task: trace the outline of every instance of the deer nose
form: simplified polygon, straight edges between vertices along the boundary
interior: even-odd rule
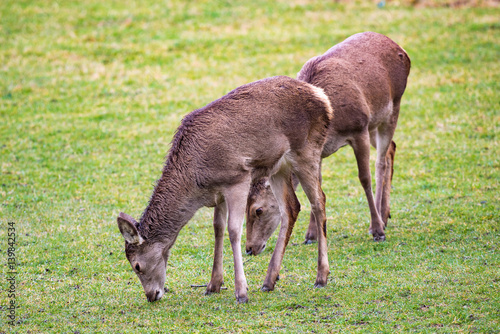
[[[261,245],[263,246],[257,247],[247,247],[246,250],[246,254],[249,255],[253,255],[255,256],[259,254],[265,249],[266,245],[266,244]]]
[[[146,294],[148,302],[153,302],[160,299],[162,296],[163,295],[160,290],[154,290],[147,294]]]

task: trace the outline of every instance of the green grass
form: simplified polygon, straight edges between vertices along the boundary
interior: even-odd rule
[[[500,207],[498,198],[500,178],[499,113],[500,69],[499,8],[438,6],[412,6],[390,2],[380,10],[374,2],[292,1],[189,1],[13,1],[7,0],[0,3],[0,265],[2,269],[0,299],[0,332],[38,333],[57,332],[283,332],[498,332],[500,325]],[[387,242],[374,244],[368,234],[369,212],[357,175],[352,149],[345,148],[323,162],[324,189],[327,196],[330,278],[327,288],[313,290],[316,268],[317,247],[301,245],[307,225],[308,205],[303,193],[299,194],[303,209],[284,259],[281,276],[274,293],[259,292],[274,246],[270,246],[260,257],[244,257],[249,289],[249,304],[239,305],[235,302],[232,257],[227,236],[225,240],[225,281],[228,289],[210,297],[189,285],[209,282],[213,251],[212,210],[202,209],[178,237],[166,272],[169,291],[158,303],[147,303],[139,282],[125,258],[122,239],[115,222],[120,210],[138,217],[147,204],[154,182],[158,178],[173,134],[183,116],[243,84],[273,75],[295,75],[306,61],[353,34],[367,29],[386,34],[405,48],[412,58],[412,68],[395,137],[398,147]],[[16,327],[7,324],[7,235],[9,222],[15,223],[17,242]]]

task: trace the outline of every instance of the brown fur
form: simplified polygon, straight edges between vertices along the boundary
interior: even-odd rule
[[[359,178],[366,194],[371,214],[370,230],[375,240],[385,240],[384,228],[390,215],[389,200],[396,146],[392,139],[397,123],[401,98],[405,90],[411,64],[410,60],[406,52],[388,37],[372,32],[365,32],[353,36],[329,49],[325,54],[310,59],[299,72],[297,79],[310,83],[323,89],[329,98],[334,112],[326,142],[322,154],[323,159],[347,144],[352,146],[358,163]],[[268,190],[251,188],[248,205],[247,226],[251,226],[252,235],[247,235],[247,252],[255,255],[262,251],[263,247],[279,222],[276,211],[266,209],[257,217],[254,210],[273,207],[274,200]],[[369,166],[370,141],[378,153],[376,177],[377,185],[375,200],[371,188],[371,176]],[[310,223],[306,236],[306,244],[318,238],[318,230],[314,217],[311,213]],[[325,235],[327,226],[322,226]]]
[[[162,174],[156,185],[147,207],[138,223],[129,216],[121,213],[117,222],[126,241],[126,255],[132,267],[139,276],[149,302],[162,297],[169,251],[182,228],[201,206],[215,207],[214,226],[216,240],[212,278],[207,288],[207,293],[218,292],[222,283],[222,241],[226,217],[228,217],[228,230],[233,250],[235,273],[235,294],[239,302],[247,302],[247,285],[243,270],[240,243],[241,231],[248,192],[252,179],[270,177],[272,189],[279,188],[285,202],[294,198],[293,188],[281,188],[280,182],[290,177],[292,171],[303,177],[302,184],[310,184],[310,200],[315,204],[318,199],[317,193],[321,190],[319,182],[319,163],[323,146],[332,114],[328,99],[320,89],[298,80],[285,77],[273,77],[242,86],[206,106],[187,115],[175,134]],[[283,224],[286,230],[295,223],[297,204],[292,201],[290,205],[280,205],[280,211],[288,217]],[[322,218],[325,212],[316,212]]]

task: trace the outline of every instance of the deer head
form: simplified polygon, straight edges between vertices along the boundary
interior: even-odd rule
[[[280,213],[279,206],[271,189],[268,178],[263,178],[258,181],[258,183],[252,185],[249,195],[247,205],[247,230],[246,253],[248,255],[259,255],[265,248],[267,241],[280,223]]]
[[[166,277],[166,267],[169,253],[167,248],[160,242],[151,243],[146,239],[142,237],[138,229],[139,224],[130,216],[121,212],[117,219],[118,226],[125,240],[125,250],[126,256],[134,271],[137,275],[142,285],[148,301],[151,302],[158,300],[163,296]]]

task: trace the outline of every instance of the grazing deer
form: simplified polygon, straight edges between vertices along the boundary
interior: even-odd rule
[[[309,199],[316,219],[322,223],[326,222],[324,194],[321,189],[320,178],[320,167],[321,155],[332,113],[328,99],[322,89],[298,80],[282,76],[265,79],[239,87],[221,98],[187,115],[175,134],[162,174],[156,185],[148,205],[138,223],[129,215],[120,213],[117,219],[118,226],[125,240],[125,255],[139,278],[149,302],[160,299],[163,295],[169,251],[181,230],[200,207],[215,207],[214,213],[215,249],[211,279],[206,290],[206,294],[219,292],[223,281],[223,237],[226,220],[234,258],[235,282],[235,294],[238,302],[247,302],[247,282],[244,274],[240,241],[248,193],[252,180],[267,176],[282,214],[282,239],[276,249],[282,248],[271,261],[264,286],[274,286],[280,268],[284,250],[295,221],[298,202],[290,181],[292,171],[300,181]],[[328,272],[328,261],[325,249],[318,267],[317,284],[326,284]],[[326,246],[326,240],[318,238],[322,246]]]
[[[350,145],[354,151],[358,167],[358,175],[365,192],[371,215],[370,232],[376,242],[385,240],[384,229],[390,216],[389,201],[396,145],[392,139],[398,120],[401,98],[405,90],[410,69],[410,59],[403,49],[386,36],[371,32],[365,32],[354,35],[329,49],[325,54],[311,59],[306,63],[298,74],[298,79],[322,88],[329,97],[334,113],[322,154],[322,158],[328,157],[343,146]],[[247,254],[257,255],[263,250],[267,241],[278,225],[280,212],[266,178],[254,182],[250,191],[247,206],[247,239],[246,248]],[[374,199],[371,186],[371,176],[369,163],[370,143],[377,149],[376,172],[376,194]],[[311,215],[305,243],[310,243],[318,237],[314,216]]]

